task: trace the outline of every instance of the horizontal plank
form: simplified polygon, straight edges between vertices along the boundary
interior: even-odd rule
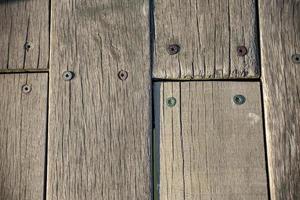
[[[43,199],[44,193],[45,156],[46,140],[47,110],[47,87],[48,79],[47,74],[0,74],[0,90],[2,94],[0,98],[0,114],[1,118],[0,123],[0,200],[39,200]],[[26,84],[28,87],[26,91]]]
[[[159,189],[160,199],[171,200],[191,199],[196,200],[202,199],[229,200],[254,200],[268,200],[268,191],[266,161],[264,144],[264,140],[260,86],[259,82],[166,82],[162,83],[155,83],[154,91],[155,97],[155,128],[159,145],[160,178]],[[244,95],[246,102],[241,105],[234,104],[234,95]]]
[[[300,32],[300,0],[269,0],[267,1],[259,1],[260,25],[262,64],[262,76],[264,99],[268,153],[271,192],[272,200],[291,200],[300,199],[300,95]]]
[[[258,78],[260,75],[260,71],[258,54],[257,19],[257,1],[251,0],[218,1],[196,0],[192,0],[185,2],[178,0],[169,1],[161,0],[155,1],[155,12],[154,16],[155,24],[155,44],[153,77],[159,79],[225,79],[248,78]],[[180,52],[174,55],[169,54],[168,47],[173,44],[180,45]],[[242,57],[238,51],[241,46],[245,46],[247,54]]]
[[[0,70],[5,69],[47,69],[49,60],[49,10],[50,0],[0,0],[0,53]]]

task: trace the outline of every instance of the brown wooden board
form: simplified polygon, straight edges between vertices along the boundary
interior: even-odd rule
[[[0,74],[0,89],[1,93],[0,100],[0,176],[0,200],[39,200],[43,199],[44,193],[45,153],[45,149],[47,118],[47,85],[48,81],[47,74]],[[27,92],[25,85],[31,86]]]
[[[4,70],[25,69],[48,69],[49,53],[49,0],[0,0],[0,71]]]
[[[188,1],[176,0],[171,1],[157,0],[155,3],[155,12],[154,16],[155,24],[155,51],[153,77],[160,79],[224,79],[247,78],[258,78],[260,73],[258,54],[257,19],[256,0],[209,1],[205,0],[192,0]],[[181,49],[179,53],[174,55],[168,55],[167,47],[172,44],[178,44]],[[237,50],[238,46],[245,46],[249,53],[245,56],[239,56]]]
[[[144,0],[134,1],[104,0],[100,1],[94,0],[88,2],[83,0],[70,1],[52,0],[52,7],[50,79],[50,103],[48,169],[47,200],[108,200],[112,199],[117,200],[131,199],[146,200],[151,199],[150,159],[151,123],[151,78],[149,58],[148,1]],[[69,81],[64,80],[62,75],[65,70],[71,70],[75,75],[73,79]],[[123,77],[118,73],[122,70],[129,72],[127,77],[123,72]]]
[[[268,1],[260,1],[259,7],[261,38],[262,70],[262,76],[264,99],[268,153],[269,166],[270,170],[270,183],[272,200],[293,200],[300,199],[300,95],[299,97],[300,89],[300,0],[270,0]]]
[[[157,82],[154,86],[155,101],[155,132],[158,138],[155,142],[159,144],[160,180],[159,186],[160,199],[167,200],[180,200],[184,199],[195,200],[203,199],[208,200],[212,199],[219,200],[268,200],[268,191],[266,161],[264,145],[265,140],[263,130],[262,109],[260,91],[260,84],[256,82],[171,82],[161,83]],[[233,102],[234,95],[242,95],[246,98],[246,102],[240,106]],[[176,98],[176,104],[171,104],[170,98]]]

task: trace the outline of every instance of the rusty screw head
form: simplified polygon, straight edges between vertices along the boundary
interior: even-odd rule
[[[26,94],[30,93],[32,89],[31,86],[32,85],[26,84],[22,86],[22,91],[25,95]]]
[[[248,51],[246,47],[244,46],[238,46],[237,49],[237,55],[239,56],[243,56],[247,55]]]
[[[177,44],[172,44],[167,47],[167,52],[168,50],[169,55],[174,55],[180,52],[180,48],[181,49],[179,45]]]
[[[69,81],[73,79],[74,77],[74,73],[70,71],[65,71],[63,74],[63,78],[65,81]]]
[[[118,75],[119,79],[123,81],[127,79],[128,77],[128,72],[124,70],[120,70],[122,71],[119,71]]]
[[[292,59],[293,63],[298,64],[300,64],[300,54],[294,54],[292,57]]]
[[[237,105],[241,105],[245,103],[246,101],[246,97],[242,95],[238,94],[240,95],[235,95],[233,98],[234,103]]]

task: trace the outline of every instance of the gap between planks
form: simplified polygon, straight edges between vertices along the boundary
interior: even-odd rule
[[[49,73],[49,69],[0,69],[0,74],[12,74],[27,73]]]

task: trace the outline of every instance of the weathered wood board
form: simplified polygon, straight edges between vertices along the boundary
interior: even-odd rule
[[[256,8],[257,4],[255,0],[210,1],[202,0],[192,0],[185,2],[178,0],[169,1],[161,0],[155,1],[155,12],[154,16],[155,24],[155,49],[153,77],[160,79],[223,79],[246,78],[258,78],[260,74],[258,55],[257,18],[257,12]],[[170,44],[178,44],[181,49],[179,53],[175,55],[169,55],[167,49]],[[244,45],[248,50],[247,56],[238,56],[237,48]]]
[[[112,200],[134,199],[145,200],[151,199],[151,169],[150,146],[152,126],[151,107],[151,76],[149,59],[148,0],[131,0],[127,1],[111,0],[94,0],[87,2],[83,0],[52,0],[52,9],[50,77],[50,97],[48,171],[47,192],[47,200],[99,200],[97,199]],[[62,73],[68,69],[76,75],[69,81],[63,80]],[[128,71],[128,78],[125,71],[122,77],[118,75],[121,70]]]
[[[49,0],[0,0],[0,70],[15,69],[48,69],[49,53]]]
[[[266,161],[264,145],[264,139],[260,88],[260,84],[256,82],[171,82],[161,83],[157,82],[154,86],[155,101],[155,128],[160,150],[159,158],[160,180],[160,199],[167,200],[198,199],[233,200],[268,200],[268,191]],[[237,93],[246,96],[246,102],[242,105],[236,105],[232,99]],[[169,106],[168,101],[170,97],[174,97],[177,104],[173,107]]]
[[[262,68],[262,77],[264,96],[264,102],[269,165],[270,171],[270,183],[272,200],[293,200],[300,199],[300,98],[299,94],[300,86],[300,0],[271,0],[269,1],[259,1],[261,40]],[[298,54],[298,64],[294,63],[292,58],[294,54]]]
[[[1,93],[0,102],[0,114],[1,118],[0,123],[0,200],[39,200],[43,199],[44,193],[45,154],[45,149],[47,118],[47,85],[48,81],[47,74],[0,74],[0,89]],[[26,84],[31,86],[31,93],[23,92],[22,89]]]

